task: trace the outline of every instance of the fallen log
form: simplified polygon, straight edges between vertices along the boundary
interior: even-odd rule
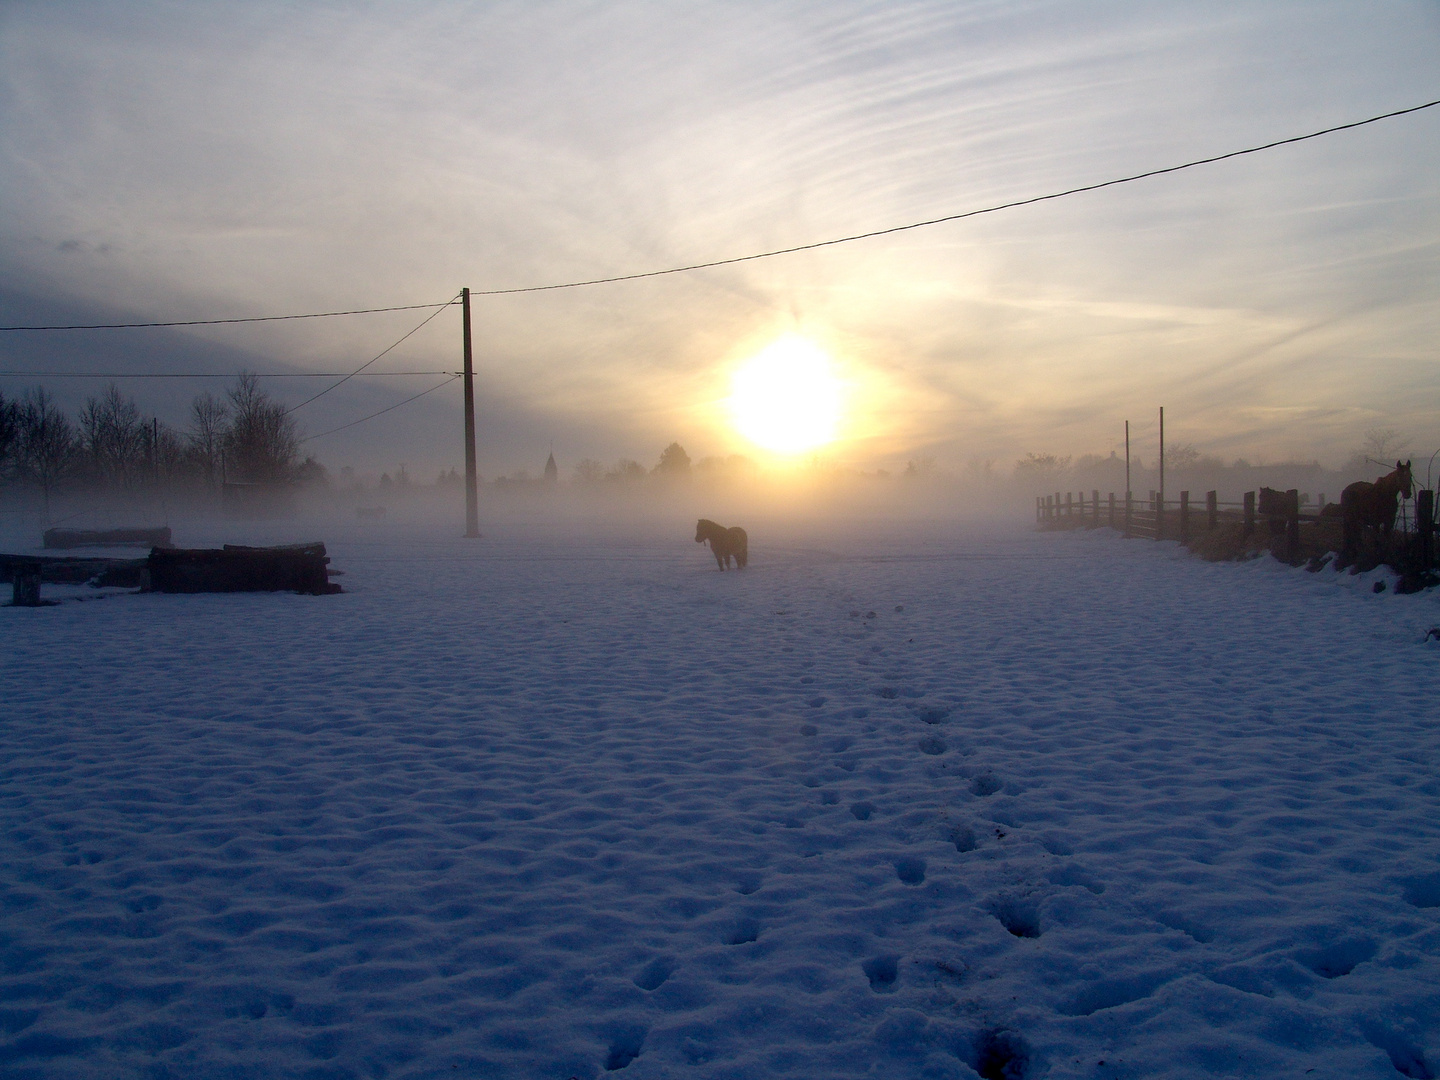
[[[153,549],[148,560],[151,591],[170,593],[289,591],[317,595],[342,592],[341,586],[329,583],[326,566],[329,562],[323,542],[265,548],[229,545],[221,549]]]
[[[169,526],[148,528],[143,527],[100,530],[89,530],[62,528],[50,528],[43,533],[43,546],[48,549],[67,549],[79,547],[108,546],[138,546],[167,548],[172,546],[172,532]]]

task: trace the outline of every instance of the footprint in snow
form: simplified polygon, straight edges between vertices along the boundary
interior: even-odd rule
[[[909,885],[919,885],[924,882],[927,864],[923,858],[913,857],[904,857],[897,860],[894,865],[897,877],[902,883]]]
[[[656,958],[649,963],[634,977],[633,982],[640,988],[646,991],[654,991],[666,982],[674,970],[675,966],[674,962],[667,958]]]
[[[862,965],[862,970],[869,982],[872,991],[879,993],[890,993],[894,991],[898,975],[898,962],[900,958],[894,955],[882,955],[866,960]]]
[[[974,778],[971,783],[969,789],[972,794],[978,797],[988,797],[1000,791],[1002,786],[993,774],[983,773]]]
[[[864,821],[869,820],[875,811],[875,807],[872,803],[862,801],[856,803],[851,806],[851,813],[857,820]]]

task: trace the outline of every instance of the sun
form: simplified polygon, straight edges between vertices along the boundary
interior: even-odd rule
[[[785,335],[762,350],[735,370],[729,402],[733,425],[746,439],[771,452],[789,455],[802,453],[828,444],[836,438],[842,414],[842,385],[826,352],[809,339],[796,335]]]

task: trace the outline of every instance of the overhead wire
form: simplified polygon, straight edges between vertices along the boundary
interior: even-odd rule
[[[56,331],[177,327],[268,322],[337,317],[364,314],[423,309],[438,306],[434,304],[413,304],[372,308],[284,315],[191,320],[106,324],[34,325],[0,326],[0,332],[23,331]],[[457,297],[439,306],[457,303]]]
[[[1310,140],[1440,106],[1440,98],[1426,102],[1299,135],[1113,179],[896,226],[772,250],[649,271],[541,285],[470,291],[475,295],[509,295],[567,289],[672,275],[764,259],[899,233],[1090,192],[1224,161]],[[319,318],[449,306],[458,302],[458,296],[441,305],[421,304],[278,316],[117,324],[86,324],[43,326],[2,326],[0,332],[27,331],[105,329],[213,325]]]
[[[304,401],[286,410],[286,415],[291,414],[322,397],[357,375],[386,355],[426,325],[460,297],[458,293],[455,298],[440,305],[436,305],[436,309],[416,326],[374,357],[337,381]]]
[[[471,291],[472,295],[509,295],[566,289],[658,277],[736,264],[833,246],[908,231],[1058,199],[1215,163],[1364,126],[1388,119],[1417,112],[1440,105],[1440,98],[1428,102],[1297,136],[1272,141],[1264,144],[1100,182],[911,223],[757,253],[645,272],[537,286]]]
[[[236,373],[163,372],[159,373],[15,371],[9,370],[0,370],[0,377],[86,378],[109,379],[181,379],[234,378]],[[252,373],[258,378],[338,378],[344,376],[345,372],[280,372],[276,373]],[[436,370],[376,371],[368,372],[368,377],[399,376],[426,376],[459,374],[451,370]]]
[[[400,407],[425,396],[452,383],[462,376],[452,374],[450,377],[424,391],[402,401],[356,420],[321,433],[303,438],[299,442],[304,443],[341,431],[359,424]]]

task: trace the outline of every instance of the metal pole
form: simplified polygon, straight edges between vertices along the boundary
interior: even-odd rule
[[[478,526],[478,486],[474,400],[470,292],[468,288],[462,288],[463,384],[466,480],[466,538],[477,538],[481,536]]]

